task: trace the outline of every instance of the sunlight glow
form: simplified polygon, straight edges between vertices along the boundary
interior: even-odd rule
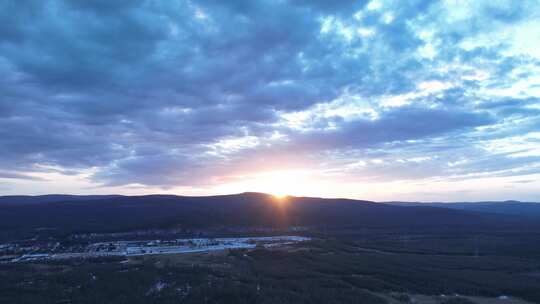
[[[288,195],[289,194],[279,193],[273,193],[272,195],[278,200],[282,200],[286,198]]]
[[[261,189],[265,192],[269,193],[280,199],[292,194],[305,191],[310,187],[310,184],[307,177],[307,173],[303,171],[275,171],[271,172],[267,172],[260,174],[258,184],[266,189]]]
[[[278,199],[283,199],[290,195],[297,196],[313,195],[317,189],[322,187],[320,182],[314,177],[313,172],[308,170],[278,170],[274,171],[267,171],[235,177],[236,182],[223,185],[218,189],[224,193],[236,193],[248,191],[253,191],[271,194]]]

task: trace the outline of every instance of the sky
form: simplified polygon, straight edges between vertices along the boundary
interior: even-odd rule
[[[0,5],[0,195],[60,193],[85,194],[134,194],[167,193],[187,195],[207,195],[256,191],[268,193],[377,200],[444,201],[507,200],[540,201],[540,2],[536,0],[355,1],[341,0],[276,0],[268,1],[100,0],[78,1],[5,0]]]

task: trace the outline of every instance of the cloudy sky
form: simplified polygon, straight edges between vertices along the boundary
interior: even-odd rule
[[[537,0],[355,1],[342,0],[202,1],[165,0],[19,1],[0,1],[0,194],[85,193],[121,193],[125,194],[170,193],[193,195],[261,191],[282,194],[359,198],[377,200],[413,200],[432,201],[514,199],[540,201],[540,4]]]

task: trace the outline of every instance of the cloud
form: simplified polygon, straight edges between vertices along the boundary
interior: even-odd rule
[[[31,1],[7,1],[0,4],[0,17],[7,26],[0,28],[0,156],[0,167],[11,175],[22,179],[46,166],[68,173],[92,170],[88,181],[108,185],[140,184],[161,187],[212,185],[252,172],[283,166],[309,166],[322,172],[343,171],[340,177],[359,181],[365,174],[387,180],[400,179],[440,178],[446,174],[459,176],[519,171],[538,162],[535,156],[500,151],[513,144],[512,138],[527,136],[540,126],[540,55],[528,43],[537,37],[538,4],[534,1],[438,1],[307,1],[299,0],[277,1],[92,1],[76,2],[56,0],[47,2]],[[423,170],[407,160],[426,158]],[[525,148],[530,155],[537,148],[532,142]],[[455,153],[462,153],[467,162],[459,163]],[[483,149],[496,143],[496,150]],[[348,166],[365,162],[366,166]]]
[[[357,119],[341,123],[339,128],[320,131],[308,132],[297,139],[300,145],[323,145],[325,149],[358,148],[369,147],[374,145],[399,141],[416,140],[478,126],[491,124],[495,121],[486,113],[469,113],[464,111],[420,108],[404,106],[381,113],[379,118],[374,120],[366,119]]]
[[[18,179],[22,180],[41,181],[46,181],[46,179],[38,177],[22,174],[14,172],[10,172],[0,171],[0,179]]]

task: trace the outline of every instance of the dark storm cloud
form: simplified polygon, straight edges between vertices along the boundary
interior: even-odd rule
[[[438,1],[410,1],[396,5],[374,5],[368,1],[123,1],[8,1],[0,2],[0,75],[0,178],[31,178],[28,172],[57,168],[66,174],[73,174],[73,170],[96,169],[91,180],[112,185],[136,183],[158,186],[188,185],[219,178],[243,165],[246,159],[259,157],[269,163],[295,163],[296,157],[276,157],[281,153],[301,153],[306,158],[327,153],[375,149],[407,141],[466,135],[483,136],[475,131],[475,127],[496,125],[511,115],[528,120],[504,134],[500,130],[488,132],[489,139],[529,132],[538,124],[537,96],[521,99],[478,96],[472,94],[484,84],[479,80],[460,81],[463,72],[444,69],[455,62],[477,68],[492,67],[492,89],[510,81],[527,80],[535,71],[522,72],[517,77],[514,72],[525,64],[538,65],[537,59],[501,55],[501,51],[510,49],[502,40],[499,46],[483,46],[465,50],[456,46],[472,35],[485,31],[497,24],[513,24],[529,18],[533,4],[525,1],[504,7],[483,3],[474,15],[455,26],[447,26],[448,13]],[[307,132],[284,123],[283,114],[309,111],[347,95],[357,95],[369,101],[378,119],[357,118],[349,119],[336,114],[313,118]],[[416,92],[421,82],[427,80],[459,82],[455,87],[413,97],[411,105],[390,108],[379,104],[382,99]],[[217,153],[213,150],[219,141],[247,136],[257,138],[260,145]],[[426,29],[437,30],[432,42],[440,44],[433,59],[419,56],[419,50],[428,44],[419,31]],[[267,141],[277,133],[286,136],[283,140]]]

